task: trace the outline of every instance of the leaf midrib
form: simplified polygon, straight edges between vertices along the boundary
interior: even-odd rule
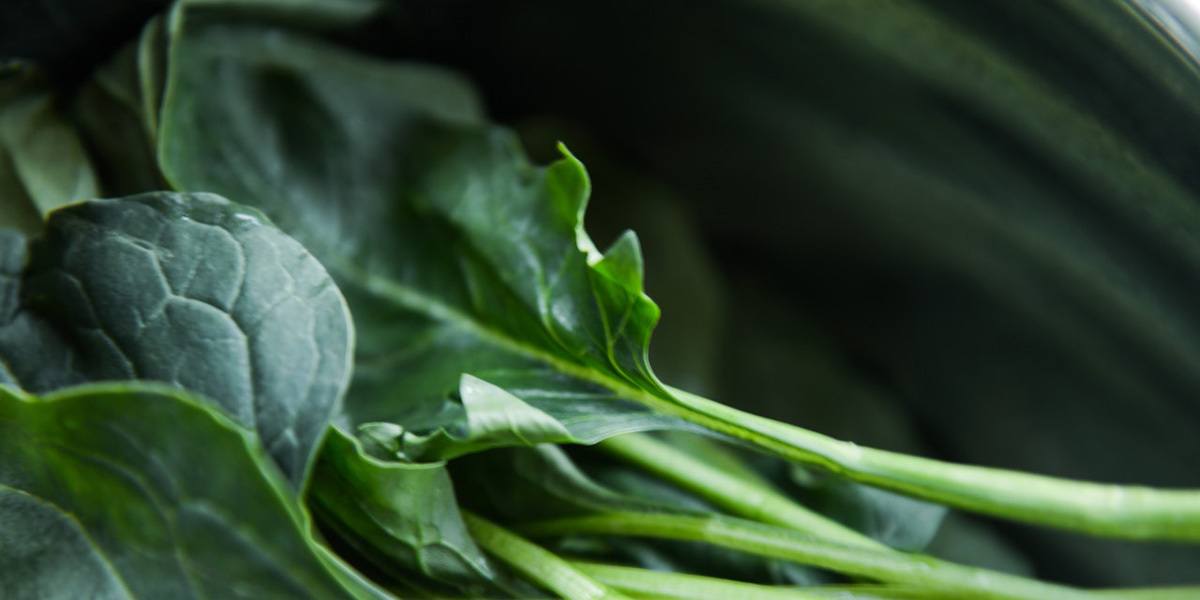
[[[348,278],[369,293],[436,320],[461,327],[496,345],[541,362],[562,373],[610,390],[618,397],[635,402],[666,415],[675,416],[718,433],[731,436],[789,458],[820,465],[835,471],[845,469],[847,464],[857,462],[857,447],[842,448],[840,442],[826,436],[776,423],[673,388],[664,388],[661,396],[580,364],[567,361],[546,351],[523,342],[498,329],[489,326],[415,288],[398,283],[386,276],[376,276],[343,260],[329,266],[330,270]],[[843,456],[841,450],[852,453],[853,457]],[[833,442],[838,448],[824,447]]]
[[[676,407],[670,412],[678,412],[677,404],[673,398],[663,398],[604,373],[564,359],[551,353],[521,341],[503,331],[487,325],[415,288],[398,283],[388,277],[371,275],[362,269],[343,263],[337,266],[337,271],[350,279],[369,293],[420,313],[432,319],[461,327],[496,345],[547,364],[557,371],[608,389],[626,399],[637,401],[655,408]]]

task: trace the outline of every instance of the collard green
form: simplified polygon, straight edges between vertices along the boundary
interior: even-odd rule
[[[144,379],[170,383],[209,399],[238,422],[255,430],[288,477],[299,484],[318,441],[338,407],[349,377],[352,340],[351,322],[343,299],[324,269],[297,243],[274,227],[260,213],[211,194],[154,193],[122,199],[89,201],[58,210],[49,218],[44,235],[26,246],[13,234],[1,238],[5,277],[0,284],[4,312],[0,316],[0,380],[39,394],[87,381]]]
[[[407,596],[535,596],[535,585],[571,597],[606,593],[564,557],[579,556],[759,581],[808,585],[847,576],[903,583],[906,588],[855,587],[851,592],[1020,598],[1084,598],[1077,590],[912,555],[941,527],[944,505],[1099,535],[1145,540],[1200,540],[1200,492],[1090,483],[932,460],[838,441],[841,436],[912,454],[960,451],[973,464],[1006,464],[1077,477],[1194,487],[1190,363],[1200,352],[1188,299],[1197,260],[1195,193],[1200,181],[1188,158],[1200,114],[1188,100],[1200,87],[1196,34],[1166,0],[1072,0],[1036,6],[999,2],[778,1],[555,4],[537,0],[431,3],[366,0],[178,0],[116,53],[100,52],[79,64],[103,63],[85,83],[67,82],[58,98],[26,69],[0,75],[0,222],[26,232],[0,232],[0,383],[46,395],[0,390],[0,577],[19,596],[383,595],[340,559]],[[1093,540],[1034,537],[1020,527],[1006,530],[1042,572],[1083,582],[1178,581],[1191,557],[1146,546],[1114,556]],[[774,412],[775,422],[661,383],[647,358],[660,310],[645,294],[641,242],[612,223],[647,225],[660,267],[678,271],[663,297],[688,309],[656,350],[676,384]],[[557,122],[591,165],[616,218],[583,228],[592,178],[561,144],[545,168],[530,160],[513,133],[483,115],[475,83],[503,121],[521,124],[534,157],[553,149]],[[952,518],[931,547],[970,563],[1029,568],[993,539]],[[600,567],[603,573],[718,595],[719,581]],[[694,214],[730,278],[729,313],[692,231]],[[685,425],[768,454],[745,453],[685,435],[620,434]],[[362,334],[344,407],[353,344],[347,305]],[[179,190],[65,206],[75,200],[163,189]],[[183,446],[217,450],[183,467]],[[1034,424],[1015,435],[992,432],[1008,421]],[[312,506],[321,535],[311,532],[299,500]],[[617,241],[601,253],[588,231]],[[180,530],[203,515],[216,526]]]
[[[77,387],[37,398],[0,386],[0,555],[0,586],[8,598],[163,598],[168,597],[325,598],[370,597],[369,585],[351,587],[341,565],[316,547],[294,493],[251,433],[185,392],[158,384],[124,383]]]
[[[521,361],[538,363],[559,375],[598,385],[640,405],[736,437],[787,459],[815,464],[863,481],[946,504],[1020,520],[1127,538],[1200,537],[1200,503],[1195,492],[1123,494],[1113,503],[1107,486],[948,464],[859,447],[789,425],[763,419],[662,384],[650,371],[645,351],[659,310],[642,292],[640,258],[631,235],[620,239],[606,256],[597,251],[581,228],[589,183],[578,162],[569,156],[543,169],[531,166],[507,130],[465,122],[437,88],[433,94],[402,93],[405,81],[416,89],[429,78],[338,50],[299,35],[254,36],[255,27],[193,18],[184,10],[175,14],[159,148],[163,169],[172,184],[187,189],[215,189],[263,207],[303,240],[330,266],[344,288],[361,287],[393,310],[392,317],[379,324],[366,320],[368,309],[358,310],[360,330],[384,331],[415,316],[461,329]],[[370,402],[408,398],[417,411],[440,410],[452,383],[440,381],[442,393],[432,398],[374,393]],[[413,96],[442,99],[441,105],[412,107],[403,100]],[[620,403],[606,403],[604,414],[624,410]],[[348,215],[338,203],[354,200],[355,212]],[[326,255],[330,242],[340,242],[342,252]],[[621,413],[622,428],[636,425]],[[325,151],[310,150],[319,138]],[[219,81],[218,92],[203,86]],[[361,114],[375,115],[368,126]],[[361,226],[347,233],[347,222]],[[214,136],[219,124],[227,135]]]
[[[658,311],[641,290],[641,260],[635,237],[627,236],[602,256],[581,229],[589,182],[581,164],[569,155],[545,169],[529,164],[511,132],[481,124],[474,94],[456,77],[429,67],[372,61],[295,33],[262,37],[254,27],[189,20],[185,10],[173,39],[159,151],[165,174],[179,188],[215,190],[256,205],[306,245],[330,269],[351,302],[361,339],[356,379],[345,408],[349,424],[377,421],[403,422],[406,430],[429,434],[462,408],[453,400],[464,372],[496,384],[559,421],[579,423],[576,438],[591,439],[675,423],[596,385],[589,377],[660,389],[645,360],[645,348]]]
[[[444,460],[494,447],[515,446],[530,446],[546,443],[580,442],[562,422],[497,386],[465,373],[460,382],[459,395],[462,405],[462,416],[453,415],[446,425],[426,434],[408,432],[399,425],[391,423],[367,423],[359,427],[360,432],[370,438],[374,446],[402,460],[413,462]]]
[[[375,561],[383,569],[399,567],[481,594],[490,589],[487,585],[495,576],[487,560],[467,533],[445,464],[439,462],[418,464],[380,460],[369,455],[354,438],[335,429],[328,435],[313,471],[310,496],[315,510],[344,541]]]

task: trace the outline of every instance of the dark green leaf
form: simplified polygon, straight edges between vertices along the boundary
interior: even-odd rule
[[[361,339],[356,380],[346,406],[349,424],[379,421],[401,424],[405,431],[429,433],[452,422],[462,407],[452,400],[463,372],[487,380],[569,427],[573,419],[593,429],[576,437],[590,439],[675,423],[598,387],[592,380],[613,380],[662,392],[644,360],[649,333],[657,318],[657,308],[641,293],[640,256],[632,236],[619,244],[607,259],[594,248],[580,225],[589,184],[581,165],[569,156],[545,169],[530,166],[511,133],[480,125],[474,96],[457,77],[424,66],[378,62],[296,35],[278,33],[267,38],[255,27],[190,22],[185,11],[173,42],[160,148],[164,171],[182,189],[209,189],[249,199],[310,248],[334,273],[351,302]]]
[[[672,512],[679,511],[693,513],[706,507],[703,503],[660,502],[654,499],[644,499],[607,488],[583,472],[560,448],[549,444],[533,448],[496,450],[480,456],[453,462],[453,471],[457,477],[467,505],[501,515],[508,519],[521,520],[623,510]],[[502,472],[505,477],[487,476]]]
[[[663,310],[650,347],[650,357],[656,374],[677,387],[705,395],[714,392],[722,370],[721,353],[726,313],[726,292],[708,247],[686,202],[660,181],[616,161],[614,156],[605,152],[593,134],[578,126],[560,120],[535,118],[522,123],[518,130],[528,151],[540,161],[559,158],[550,152],[557,140],[569,140],[572,153],[587,165],[590,178],[600,183],[593,188],[586,217],[587,232],[603,247],[605,240],[619,239],[630,229],[636,231],[645,260],[646,291]]]
[[[97,183],[88,158],[71,126],[62,119],[53,102],[46,83],[31,65],[19,62],[0,63],[0,227],[11,227],[30,233],[39,231],[44,217],[51,210],[71,202],[96,197]]]
[[[577,441],[564,425],[551,416],[529,405],[501,388],[470,375],[463,375],[460,384],[460,394],[465,423],[458,430],[442,428],[427,434],[413,434],[394,424],[363,424],[360,431],[370,431],[377,443],[387,444],[399,459],[412,462],[450,459],[460,455],[493,447],[519,445],[529,446],[544,443],[559,443]]]
[[[0,586],[10,598],[162,598],[166,597],[313,598],[372,597],[378,594],[314,543],[295,496],[261,448],[254,435],[183,392],[160,385],[127,383],[74,388],[36,399],[0,386],[0,562]]]
[[[18,239],[5,236],[2,257],[6,278],[0,279],[4,313],[0,317],[0,380],[42,393],[85,381],[139,379],[168,382],[211,399],[238,422],[254,429],[290,478],[299,484],[316,444],[339,405],[350,374],[352,331],[346,304],[326,272],[302,247],[270,224],[261,214],[211,194],[154,193],[117,200],[96,200],[55,211],[42,238],[32,242],[25,270],[25,249]]]
[[[477,589],[494,577],[490,566],[467,532],[460,514],[452,485],[443,463],[417,464],[381,461],[366,454],[357,441],[334,428],[327,437],[315,465],[310,486],[310,499],[318,515],[337,530],[342,540],[385,569],[396,564],[440,581]]]

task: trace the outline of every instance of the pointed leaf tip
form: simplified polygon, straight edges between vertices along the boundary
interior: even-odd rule
[[[607,250],[600,261],[593,266],[595,270],[611,279],[632,293],[639,294],[644,293],[644,262],[639,239],[634,231],[626,230],[621,235]]]

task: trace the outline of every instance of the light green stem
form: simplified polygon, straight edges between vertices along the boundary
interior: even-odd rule
[[[537,584],[567,600],[621,600],[625,597],[605,587],[554,554],[479,516],[464,510],[462,516],[472,536],[479,546]]]
[[[636,536],[702,542],[767,557],[783,559],[889,583],[918,586],[931,593],[968,598],[1007,600],[1075,600],[1095,597],[1084,591],[984,569],[953,564],[925,556],[847,546],[817,540],[794,531],[736,518],[713,516],[701,517],[693,516],[623,512],[592,516],[551,520],[528,524],[517,529],[530,536],[551,536],[584,534]]]
[[[628,394],[638,396],[645,403],[753,445],[788,460],[817,465],[851,479],[950,506],[1004,518],[1106,536],[1130,539],[1200,541],[1200,490],[1172,490],[1083,482],[987,467],[964,465],[858,446],[814,432],[747,413],[680,390],[670,390],[679,403],[671,405],[650,394],[629,389]]]
[[[692,492],[697,494],[731,513],[748,519],[789,528],[837,543],[880,550],[886,550],[887,546],[824,516],[812,511],[770,488],[765,484],[734,475],[695,458],[669,444],[664,443],[644,434],[629,434],[613,437],[599,443],[597,447]]]
[[[584,562],[571,562],[576,568],[604,584],[635,596],[660,600],[827,600],[835,596],[818,588],[810,588],[761,585],[690,574],[654,571],[640,568]],[[874,598],[878,596],[853,594],[854,599]],[[837,590],[841,597],[848,597],[846,590]]]

